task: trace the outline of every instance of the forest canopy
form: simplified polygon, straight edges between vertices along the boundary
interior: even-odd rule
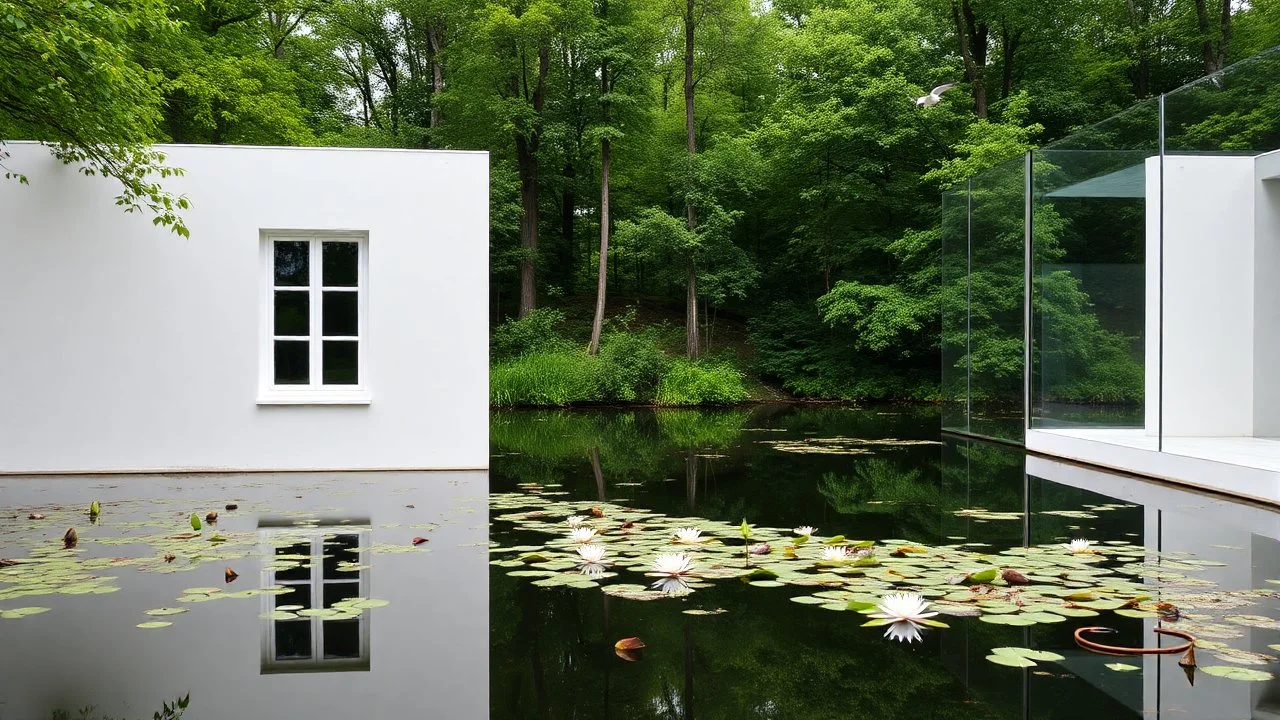
[[[1280,0],[1213,3],[1204,0],[1027,2],[1023,0],[209,0],[168,4],[162,0],[0,0],[0,140],[43,140],[66,161],[120,182],[120,199],[182,234],[185,203],[164,191],[165,158],[147,147],[151,142],[481,149],[491,152],[490,307],[494,326],[549,307],[559,314],[534,321],[566,342],[553,349],[596,358],[610,342],[621,358],[619,336],[640,331],[666,354],[732,365],[794,394],[828,398],[937,397],[941,313],[948,300],[940,276],[940,193],[1010,158],[1280,42]],[[546,344],[541,340],[495,348],[495,362],[513,361]],[[934,107],[918,108],[915,99],[944,83],[956,83]],[[18,182],[23,168],[7,167],[0,143],[0,166]]]

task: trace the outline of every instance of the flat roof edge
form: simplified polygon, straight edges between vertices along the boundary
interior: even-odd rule
[[[194,143],[156,143],[149,146],[157,149],[174,148],[224,149],[231,150],[267,150],[300,151],[353,152],[378,152],[426,154],[490,155],[488,150],[469,150],[447,149],[369,147],[323,146],[294,146]],[[2,145],[28,145],[32,146],[48,144],[44,141],[32,140],[3,140]]]

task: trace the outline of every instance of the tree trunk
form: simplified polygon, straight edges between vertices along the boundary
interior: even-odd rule
[[[517,135],[516,144],[518,169],[521,185],[521,196],[522,212],[520,232],[522,255],[520,261],[520,297],[518,317],[523,318],[536,307],[535,261],[538,243],[538,171],[536,153],[530,147],[530,142],[521,135]]]
[[[1208,0],[1195,0],[1195,4],[1198,26],[1202,40],[1201,44],[1202,58],[1205,74],[1212,74],[1221,70],[1225,65],[1227,50],[1231,33],[1231,0],[1221,0],[1220,15],[1216,23],[1209,16]]]
[[[438,23],[442,20],[437,20],[429,25],[427,31],[428,44],[431,55],[432,89],[432,104],[429,123],[431,128],[439,127],[441,117],[439,105],[439,99],[443,89],[443,68],[440,58],[442,47],[442,33]]]
[[[986,119],[988,115],[987,91],[985,81],[985,74],[988,49],[988,28],[985,22],[979,22],[976,18],[969,0],[960,0],[960,6],[953,1],[952,8],[960,54],[965,67],[965,76],[972,86],[975,113],[979,118]]]
[[[1005,100],[1010,94],[1012,88],[1014,59],[1021,39],[1022,31],[1011,31],[1002,24],[1001,31],[1002,73],[1001,98]]]
[[[691,161],[696,154],[696,144],[694,102],[694,0],[686,0],[684,38],[685,42],[684,65],[684,89],[687,153]],[[695,360],[700,356],[699,328],[697,313],[697,292],[696,269],[691,258],[687,266],[686,329],[687,358]],[[697,224],[696,210],[690,196],[686,195],[686,215],[688,230],[695,231]]]
[[[609,179],[611,147],[609,138],[604,136],[601,140],[601,193],[599,219],[600,223],[600,239],[596,303],[592,326],[591,338],[588,350],[590,355],[595,355],[599,352],[603,320],[606,304],[607,276],[607,264],[610,234],[609,225]]]

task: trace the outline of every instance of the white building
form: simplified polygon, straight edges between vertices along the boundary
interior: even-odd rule
[[[165,180],[166,189],[191,200],[184,217],[191,238],[183,239],[138,213],[126,214],[112,202],[119,184],[63,165],[38,143],[9,143],[8,168],[28,175],[30,185],[0,185],[0,473],[265,470],[477,469],[488,467],[487,412],[488,157],[486,153],[218,146],[160,146],[183,176]]]

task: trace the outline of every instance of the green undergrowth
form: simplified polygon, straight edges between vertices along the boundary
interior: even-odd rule
[[[744,374],[729,354],[695,362],[679,357],[672,351],[672,333],[665,327],[630,328],[627,317],[610,322],[602,336],[600,351],[595,357],[587,353],[585,342],[576,341],[562,332],[563,313],[552,309],[539,309],[522,319],[506,322],[493,330],[491,345],[490,397],[493,407],[560,407],[574,405],[632,403],[674,406],[731,405],[751,400]]]

